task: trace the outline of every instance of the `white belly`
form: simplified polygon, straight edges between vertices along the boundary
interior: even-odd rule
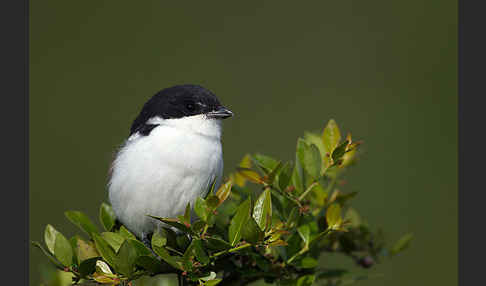
[[[221,184],[223,166],[221,142],[218,138],[205,136],[195,133],[178,130],[172,127],[161,125],[152,130],[149,136],[141,136],[128,142],[119,152],[113,164],[112,174],[109,184],[109,200],[117,217],[125,226],[139,237],[144,233],[151,233],[161,223],[146,216],[151,215],[162,217],[175,217],[184,213],[185,207],[189,201],[193,207],[197,197],[205,195],[211,183],[216,179],[216,188]]]

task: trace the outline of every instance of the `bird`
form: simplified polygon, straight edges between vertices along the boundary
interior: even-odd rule
[[[153,95],[143,106],[140,112],[131,125],[128,137],[118,148],[109,170],[108,191],[109,200],[117,220],[148,246],[151,235],[165,224],[149,216],[174,218],[183,214],[188,203],[193,207],[197,197],[204,197],[212,186],[217,190],[222,181],[223,165],[222,140],[222,120],[233,116],[233,112],[221,104],[214,93],[199,85],[185,84],[165,88]]]

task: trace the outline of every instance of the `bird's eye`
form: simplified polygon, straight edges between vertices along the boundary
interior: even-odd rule
[[[186,104],[186,108],[190,111],[194,111],[195,109],[195,105],[191,103],[187,103],[189,104]]]

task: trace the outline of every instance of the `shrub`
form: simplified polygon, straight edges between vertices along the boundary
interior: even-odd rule
[[[268,283],[304,286],[316,283],[335,285],[362,279],[363,275],[356,278],[349,270],[341,268],[325,269],[319,266],[318,259],[322,253],[335,253],[349,257],[364,269],[382,261],[384,257],[395,255],[407,247],[412,237],[411,233],[406,235],[390,248],[386,248],[385,240],[381,231],[373,231],[360,217],[357,211],[349,205],[356,192],[342,192],[339,183],[343,173],[357,162],[359,142],[353,141],[350,133],[343,141],[339,128],[334,120],[330,120],[321,134],[307,132],[297,142],[295,162],[284,162],[261,154],[245,155],[236,170],[217,191],[213,187],[205,198],[198,198],[194,206],[188,205],[184,214],[176,218],[151,217],[170,226],[154,233],[149,246],[141,242],[122,225],[118,223],[110,206],[104,203],[100,207],[99,220],[105,231],[100,232],[97,226],[83,213],[76,211],[65,212],[67,218],[85,232],[87,237],[76,235],[68,239],[51,225],[47,225],[44,236],[46,250],[39,242],[34,242],[59,270],[71,273],[73,282],[81,285],[112,284],[131,285],[133,281],[143,276],[167,273],[178,274],[180,285],[196,284],[209,286],[220,285],[243,285],[262,279]],[[191,219],[191,208],[198,217]]]

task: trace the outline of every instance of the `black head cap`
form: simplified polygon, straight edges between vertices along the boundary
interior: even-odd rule
[[[176,119],[196,115],[205,114],[210,118],[216,118],[223,119],[232,116],[232,112],[222,106],[217,97],[210,91],[198,85],[179,85],[164,89],[157,93],[145,103],[140,113],[134,121],[130,130],[130,135],[145,128],[147,120],[156,116],[166,119]]]

